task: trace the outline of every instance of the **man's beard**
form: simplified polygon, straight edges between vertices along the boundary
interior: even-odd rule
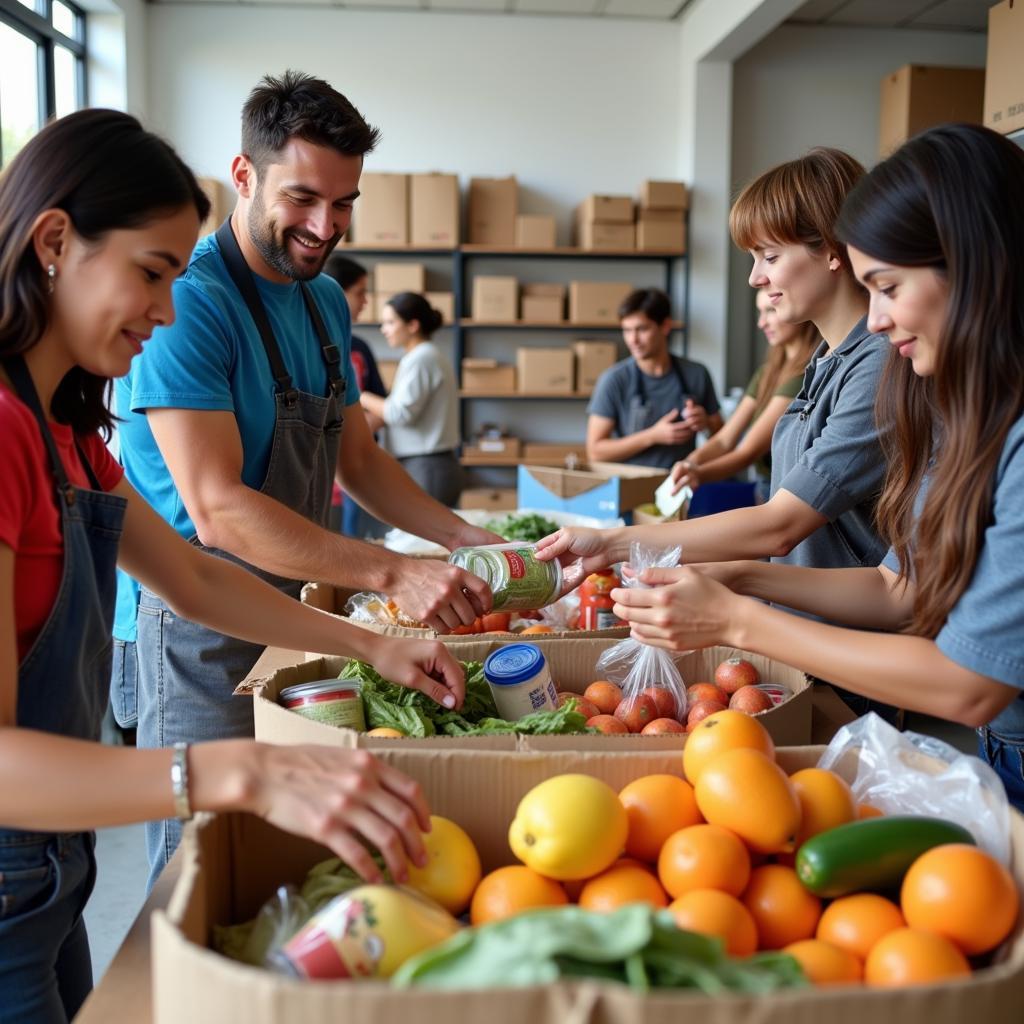
[[[340,239],[340,234],[336,234],[324,247],[316,252],[310,251],[309,256],[299,262],[292,258],[287,248],[287,240],[290,233],[300,237],[298,232],[285,231],[281,243],[275,238],[272,225],[267,218],[262,196],[262,189],[258,185],[248,216],[248,228],[250,239],[267,265],[288,278],[298,281],[311,280],[320,274],[327,259]]]

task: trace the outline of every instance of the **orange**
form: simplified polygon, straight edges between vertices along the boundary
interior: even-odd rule
[[[597,706],[601,714],[612,715],[622,699],[622,689],[612,682],[601,680],[591,682],[584,691],[583,696]]]
[[[635,861],[624,859],[616,862],[607,870],[585,882],[578,898],[578,905],[592,911],[609,912],[631,903],[642,902],[657,908],[667,907],[668,899],[658,880],[650,869]]]
[[[695,889],[716,889],[738,897],[746,887],[751,872],[750,855],[742,841],[733,833],[717,825],[699,824],[677,831],[665,841],[658,859],[658,874],[662,884],[673,898]]]
[[[554,631],[551,626],[543,625],[533,625],[525,628],[519,631],[519,635],[549,634]]]
[[[969,956],[991,951],[1006,938],[1015,923],[1019,907],[1019,894],[1013,877],[1005,867],[984,851],[968,844],[951,844],[933,848],[917,858],[905,876],[901,890],[901,906],[909,927],[925,929],[947,937]]]
[[[790,778],[801,805],[801,821],[796,843],[797,847],[813,836],[853,820],[857,817],[856,804],[849,784],[836,773],[821,768],[807,768],[794,773]]]
[[[756,852],[775,853],[793,849],[800,822],[800,803],[788,778],[769,756],[759,750],[741,747],[721,753],[704,766],[695,785],[696,804],[706,820],[733,831]]]
[[[906,926],[899,908],[891,901],[879,895],[868,893],[859,893],[834,900],[823,912],[817,927],[816,937],[848,951],[862,959],[866,958],[873,946],[888,933]]]
[[[626,809],[629,829],[625,847],[627,855],[649,862],[656,862],[665,840],[676,831],[701,822],[702,818],[698,809],[692,787],[684,779],[668,774],[654,774],[639,778],[624,787],[618,796]]]
[[[733,956],[748,956],[755,952],[757,947],[757,931],[754,921],[749,912],[738,899],[726,893],[711,889],[698,889],[687,892],[670,904],[668,908],[679,927],[706,935],[716,936],[722,939],[727,953]]]
[[[889,933],[877,942],[871,950],[865,964],[864,979],[867,985],[877,987],[900,987],[919,984],[929,984],[940,980],[971,975],[970,966],[963,954],[952,942],[942,936],[928,931],[911,928],[900,928]]]
[[[878,808],[872,805],[864,803],[857,804],[857,818],[861,820],[871,818],[884,816],[884,812]]]
[[[695,785],[701,773],[708,763],[723,752],[741,748],[758,750],[770,758],[774,758],[774,743],[764,726],[753,718],[739,711],[725,709],[707,716],[691,732],[683,749],[683,767],[686,778]]]
[[[470,921],[474,926],[500,920],[533,908],[564,905],[568,903],[568,898],[562,886],[522,865],[501,867],[482,878],[474,893],[470,908]]]
[[[777,864],[767,864],[753,870],[749,883],[741,898],[754,919],[758,932],[760,949],[779,949],[797,941],[813,937],[822,912],[820,899],[806,890],[792,868]]]
[[[785,946],[782,951],[794,957],[800,964],[809,981],[818,986],[861,982],[863,975],[863,965],[857,957],[847,951],[818,939],[809,938]]]

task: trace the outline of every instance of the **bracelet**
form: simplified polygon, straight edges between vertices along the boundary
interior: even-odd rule
[[[191,820],[193,814],[189,797],[189,785],[188,762],[187,757],[189,746],[186,742],[176,742],[174,746],[171,765],[171,779],[175,813],[178,819],[185,821]]]

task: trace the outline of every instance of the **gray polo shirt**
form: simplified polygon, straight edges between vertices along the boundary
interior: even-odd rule
[[[865,316],[833,352],[823,343],[806,369],[802,389],[777,424],[772,439],[772,495],[782,487],[826,517],[829,521],[800,543],[787,556],[775,557],[773,561],[818,568],[878,566],[887,549],[874,526],[874,510],[884,477],[884,461],[875,420],[874,403],[890,347],[886,336],[868,332]]]
[[[648,428],[673,409],[682,411],[688,398],[704,408],[709,416],[719,411],[719,404],[709,372],[702,364],[672,355],[673,365],[661,378],[642,373],[632,357],[621,361],[601,375],[596,384],[587,412],[614,421],[614,432],[621,438]],[[692,440],[680,445],[654,445],[622,461],[630,464],[659,467],[667,470],[694,450],[696,443]]]
[[[999,737],[1017,744],[1024,743],[1024,558],[1020,555],[1024,548],[1024,420],[1022,416],[1011,429],[1004,444],[996,470],[991,521],[985,531],[981,550],[970,582],[953,607],[936,640],[939,649],[949,658],[965,668],[1023,691],[988,725]],[[900,571],[895,552],[890,550],[882,563],[895,572]],[[921,510],[926,491],[924,486],[915,499],[915,510]]]

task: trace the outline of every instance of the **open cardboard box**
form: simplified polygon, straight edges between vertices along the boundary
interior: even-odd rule
[[[281,831],[258,818],[237,813],[214,817],[203,815],[185,829],[183,868],[168,909],[152,915],[154,1020],[159,1024],[221,1024],[228,1020],[254,1024],[335,1024],[341,1020],[379,1024],[449,1024],[453,1021],[523,1024],[679,1024],[682,1020],[710,1024],[882,1024],[958,1024],[975,1019],[990,1024],[1019,1024],[1024,980],[1024,914],[992,965],[962,981],[892,990],[846,986],[798,990],[762,996],[734,995],[708,996],[684,990],[641,994],[622,986],[592,982],[472,991],[396,990],[381,982],[301,982],[226,959],[209,949],[212,926],[249,920],[279,884],[301,882],[310,867],[330,855],[324,848]],[[678,752],[544,752],[511,758],[498,752],[429,753],[402,745],[385,754],[388,763],[420,780],[433,812],[454,819],[471,835],[479,850],[485,872],[512,861],[506,834],[520,798],[537,783],[563,772],[583,772],[603,779],[617,790],[643,774],[680,772]],[[778,762],[788,772],[816,764],[822,747],[779,749]],[[1024,817],[1012,814],[1012,872],[1024,888]]]
[[[517,483],[520,503],[527,507],[600,517],[620,516],[643,504],[653,501],[657,488],[667,476],[665,469],[619,463],[593,462],[574,469],[566,469],[527,465],[519,465]],[[529,445],[525,456],[529,459]]]
[[[336,677],[348,659],[338,657],[324,657],[279,669],[266,677],[249,679],[241,686],[253,692],[256,739],[268,742],[290,744],[317,743],[390,752],[397,748],[420,749],[446,753],[473,750],[607,752],[631,751],[680,750],[686,736],[679,734],[649,736],[588,734],[545,736],[516,735],[390,739],[370,736],[353,730],[325,725],[288,710],[277,703],[281,689],[298,683]],[[811,684],[802,672],[755,654],[744,654],[757,668],[763,681],[784,683],[793,690],[793,698],[757,716],[778,745],[795,745],[810,742],[812,713]],[[608,639],[551,639],[540,635],[528,638],[542,650],[557,689],[580,693],[596,678],[595,664],[599,655],[617,641]],[[737,653],[733,648],[715,647],[684,654],[677,662],[685,685],[712,679],[716,665]],[[511,641],[497,638],[460,644],[453,652],[461,661],[482,661],[490,652]]]

